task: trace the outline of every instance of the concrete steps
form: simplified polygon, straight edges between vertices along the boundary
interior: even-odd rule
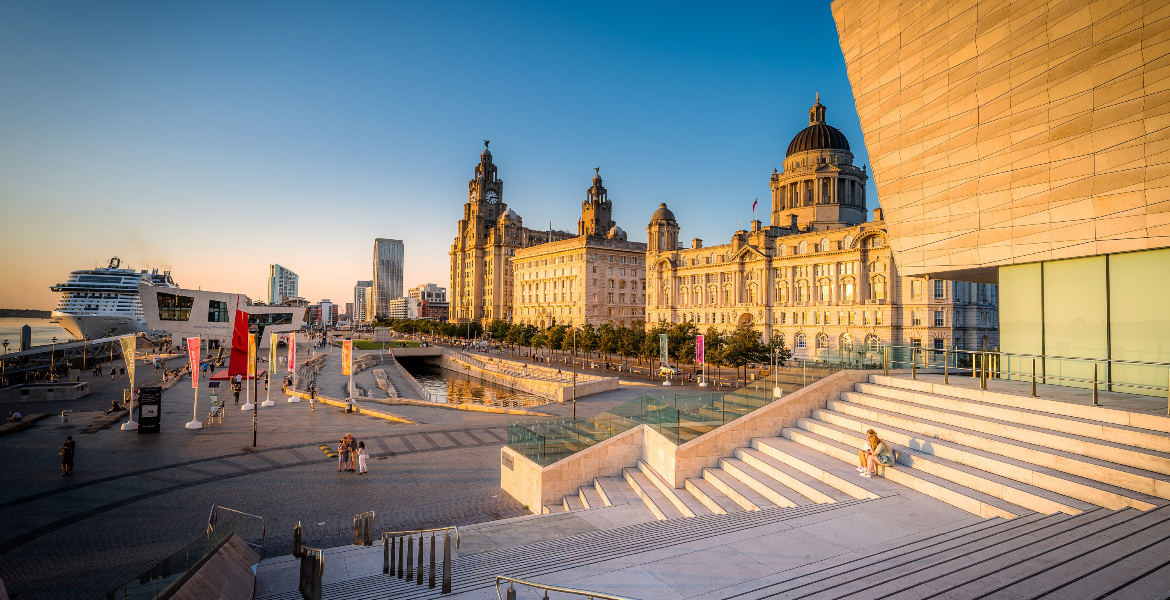
[[[999,498],[909,466],[896,465],[882,469],[882,478],[920,492],[984,518],[997,517],[1009,519],[1028,514],[1034,511]],[[804,429],[786,429],[782,431],[784,437],[848,464],[856,465],[858,461],[858,446],[849,446],[835,440]],[[856,479],[863,479],[855,470],[851,472]]]
[[[892,435],[884,438],[882,432],[877,432],[898,454],[898,464],[919,470],[1041,513],[1061,512],[1076,514],[1092,508],[1093,504],[1010,479],[926,452],[917,451],[909,447],[907,443],[898,443],[900,436]],[[864,432],[870,427],[864,422],[845,418],[837,419],[838,414],[819,410],[813,412],[814,419],[802,419],[797,421],[798,427],[837,441],[854,448],[862,448],[866,441]]]
[[[1106,439],[1048,429],[1042,426],[1015,423],[1010,421],[875,395],[880,392],[898,396],[902,391],[894,387],[866,386],[870,393],[844,392],[842,399],[906,417],[930,421],[945,427],[953,427],[1050,448],[1071,452],[1075,454],[1170,476],[1170,453],[1124,443],[1120,440],[1131,440],[1146,443],[1151,439],[1166,440],[1160,432],[1151,432],[1144,436],[1135,428],[1105,427],[1104,423],[1093,423],[1083,419],[1073,420],[1055,415],[1043,420],[1052,423],[1062,423],[1073,429],[1082,429],[1100,436],[1113,434],[1119,437]],[[996,405],[986,407],[971,403],[964,403],[965,408],[980,409],[980,412],[1003,411],[1010,417],[1012,412],[1009,408]],[[948,404],[945,399],[939,404]],[[927,402],[931,398],[920,398]]]

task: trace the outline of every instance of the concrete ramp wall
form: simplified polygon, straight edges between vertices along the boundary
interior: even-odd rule
[[[234,534],[170,597],[175,600],[252,600],[255,588],[256,577],[252,567],[259,562],[259,556],[238,535]]]

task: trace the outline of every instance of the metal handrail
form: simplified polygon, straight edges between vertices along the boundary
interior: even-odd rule
[[[435,532],[440,532],[454,530],[456,535],[455,548],[458,549],[460,543],[461,533],[458,526],[450,526],[444,527],[426,529],[384,532],[381,534],[383,541],[389,536],[396,536],[417,534]]]
[[[602,593],[548,585],[497,575],[495,578],[495,586],[499,600],[515,600],[517,596],[513,586],[517,584],[539,589],[544,590],[546,599],[548,591],[584,596],[590,600],[634,600],[630,598]],[[507,593],[506,599],[500,589],[501,580],[509,582]]]
[[[354,517],[354,545],[359,545],[372,546],[372,531],[376,516],[375,511],[367,511]]]
[[[244,516],[259,519],[262,527],[261,540],[259,544],[249,542],[240,537],[247,545],[256,547],[261,558],[263,557],[264,542],[266,538],[266,522],[264,518],[260,516],[217,505],[213,505],[210,511],[207,528],[208,533],[213,532],[214,528],[218,521],[218,511],[221,509]]]
[[[943,354],[944,383],[949,379],[949,354],[969,354],[973,358],[969,368],[972,377],[979,377],[980,389],[987,389],[987,380],[991,378],[1018,377],[1022,379],[1031,379],[1031,395],[1036,396],[1037,379],[1046,384],[1048,380],[1064,382],[1091,384],[1093,405],[1099,406],[1099,384],[1105,384],[1110,392],[1114,386],[1128,388],[1167,392],[1167,414],[1170,415],[1170,372],[1165,386],[1113,381],[1109,375],[1104,382],[1099,376],[1099,365],[1104,364],[1110,368],[1114,365],[1161,367],[1170,368],[1170,363],[1115,359],[1057,356],[1025,353],[1015,353],[998,350],[978,350],[925,348],[917,346],[899,346],[891,345],[884,348],[888,375],[889,348],[910,349],[912,377],[917,379],[918,358],[921,353]],[[1035,372],[1037,359],[1044,361],[1074,361],[1093,364],[1093,379],[1065,375],[1044,373],[1039,375]],[[1001,357],[1031,359],[1031,373],[1001,369]],[[929,359],[924,359],[922,367],[930,368]]]

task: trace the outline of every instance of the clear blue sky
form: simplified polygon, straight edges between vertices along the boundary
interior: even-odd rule
[[[807,125],[807,111],[819,89],[830,123],[846,132],[859,163],[868,163],[828,1],[747,4],[511,3],[10,2],[0,5],[0,226],[8,260],[0,264],[0,307],[49,309],[56,300],[47,287],[73,270],[119,255],[138,268],[170,268],[181,285],[264,296],[267,263],[278,262],[301,274],[301,293],[311,300],[351,301],[353,281],[368,278],[374,237],[405,240],[407,287],[426,282],[448,285],[448,252],[483,139],[490,139],[508,202],[529,227],[573,229],[595,165],[600,167],[620,226],[641,241],[650,213],[666,201],[680,220],[683,237],[719,244],[751,219],[750,204],[760,196],[762,220],[767,220],[768,181],[793,135]]]

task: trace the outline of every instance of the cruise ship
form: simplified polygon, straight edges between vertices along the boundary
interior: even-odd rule
[[[85,337],[92,339],[147,331],[147,326],[139,294],[139,284],[168,288],[178,288],[167,270],[160,274],[157,269],[151,271],[122,268],[120,258],[113,257],[107,267],[72,271],[66,282],[51,286],[52,291],[61,293],[61,298],[57,307],[51,314],[53,320],[75,338],[79,340]]]

